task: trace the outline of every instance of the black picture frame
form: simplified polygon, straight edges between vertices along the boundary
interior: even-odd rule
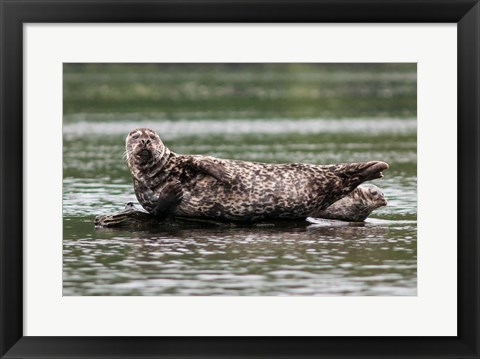
[[[0,0],[1,30],[0,163],[0,241],[1,245],[0,312],[0,354],[2,358],[98,358],[102,357],[137,358],[208,358],[212,357],[259,358],[349,357],[444,358],[479,358],[479,297],[480,289],[479,262],[479,198],[480,52],[480,0],[298,0],[262,0],[258,1],[200,0],[163,1],[147,0],[90,1],[86,0]],[[23,23],[109,23],[170,22],[215,22],[320,23],[324,22],[421,23],[457,23],[458,37],[458,304],[458,335],[454,337],[29,337],[23,336],[23,88]]]

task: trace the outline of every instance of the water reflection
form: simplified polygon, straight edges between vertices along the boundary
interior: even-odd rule
[[[158,295],[162,294],[185,295],[299,295],[410,295],[415,292],[416,263],[412,259],[416,256],[415,229],[413,223],[407,226],[391,221],[384,221],[382,225],[368,223],[362,226],[320,227],[298,223],[288,225],[245,228],[173,228],[136,232],[126,232],[115,230],[95,231],[91,237],[64,241],[65,275],[68,279],[64,286],[64,294],[109,295]],[[84,230],[91,232],[87,223]]]

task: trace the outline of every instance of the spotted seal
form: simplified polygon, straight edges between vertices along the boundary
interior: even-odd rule
[[[361,184],[346,196],[335,202],[325,209],[316,213],[316,216],[320,218],[340,220],[352,222],[362,222],[369,216],[372,211],[380,207],[387,205],[387,201],[379,188],[372,184]]]
[[[134,188],[137,199],[144,209],[160,219],[170,217],[202,218],[230,222],[253,222],[271,219],[298,219],[316,216],[332,204],[350,193],[363,182],[383,177],[382,171],[388,169],[388,164],[380,161],[325,165],[319,165],[295,163],[285,164],[272,164],[223,159],[200,155],[183,155],[172,152],[165,146],[157,133],[149,129],[139,128],[130,132],[126,139],[126,161],[133,177]]]

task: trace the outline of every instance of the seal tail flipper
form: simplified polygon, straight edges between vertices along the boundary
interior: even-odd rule
[[[351,191],[360,184],[367,181],[383,177],[383,171],[389,168],[389,166],[387,163],[380,161],[368,161],[370,162],[353,163],[336,165],[340,168],[334,169],[334,172],[343,180],[346,187],[351,187]]]

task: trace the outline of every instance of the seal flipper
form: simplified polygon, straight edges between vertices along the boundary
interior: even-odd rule
[[[144,209],[159,219],[163,219],[167,217],[172,209],[182,201],[183,197],[183,191],[179,181],[171,182],[162,188],[159,195],[154,192],[144,184],[134,178],[134,189],[138,200]]]
[[[386,162],[378,161],[368,161],[370,162],[354,163],[350,164],[346,166],[345,174],[353,177],[350,178],[351,182],[356,180],[360,182],[357,185],[366,181],[367,181],[384,177],[382,171],[386,170],[390,167]]]
[[[382,171],[388,169],[389,167],[387,163],[380,161],[372,161],[368,162],[355,163],[332,165],[329,170],[332,172],[342,181],[342,185],[346,191],[346,194],[352,191],[363,182],[383,177]]]
[[[231,183],[234,177],[232,173],[217,159],[212,157],[207,157],[204,156],[200,157],[192,157],[189,163],[191,167],[200,172],[211,176],[220,182],[227,184]]]
[[[160,194],[157,199],[157,203],[151,213],[157,218],[162,219],[166,218],[174,207],[178,205],[182,201],[183,197],[183,191],[180,182],[176,181],[167,184],[162,190]]]

